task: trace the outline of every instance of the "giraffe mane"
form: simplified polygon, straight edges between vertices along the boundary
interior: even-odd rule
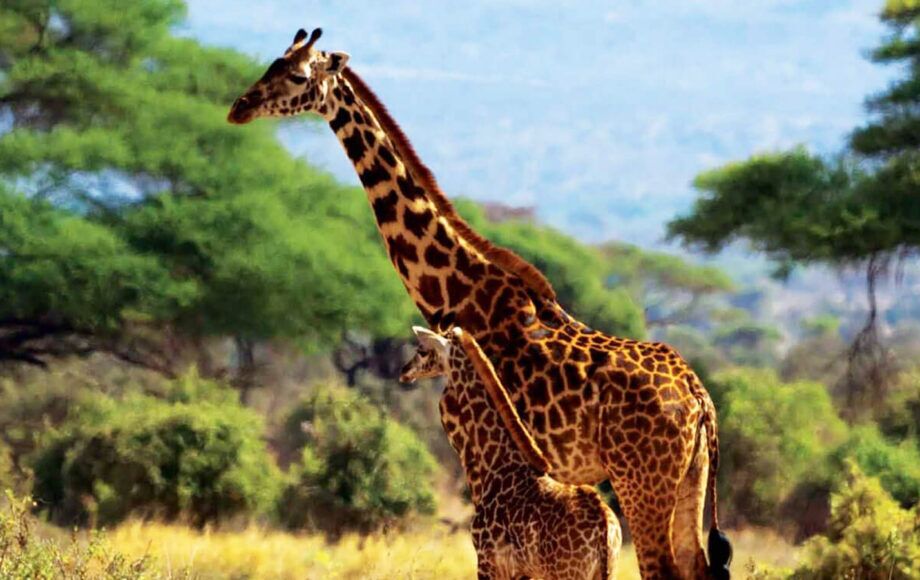
[[[470,333],[462,332],[459,337],[460,344],[471,362],[477,374],[485,386],[487,393],[516,446],[531,465],[542,473],[548,473],[551,466],[533,438],[532,434],[525,428],[513,404],[507,391],[497,375],[493,365],[482,351],[478,343]]]
[[[506,271],[521,278],[529,288],[542,298],[555,301],[556,295],[552,285],[540,270],[509,249],[497,246],[473,230],[456,211],[453,205],[440,188],[432,172],[421,160],[408,138],[373,91],[349,66],[341,73],[352,86],[358,95],[372,111],[397,148],[407,167],[425,188],[438,211],[458,234],[487,259]]]

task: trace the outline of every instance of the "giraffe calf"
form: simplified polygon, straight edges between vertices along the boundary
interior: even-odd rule
[[[523,576],[550,579],[610,579],[614,577],[622,533],[615,515],[594,488],[560,483],[548,475],[549,464],[525,427],[493,367],[473,337],[456,328],[442,336],[419,326],[413,328],[421,346],[402,370],[401,381],[411,382],[417,379],[446,375],[448,380],[440,402],[441,421],[452,446],[460,457],[475,507],[471,531],[478,559],[478,578],[517,578]]]

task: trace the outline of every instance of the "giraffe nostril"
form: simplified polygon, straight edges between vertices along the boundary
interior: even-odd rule
[[[253,107],[257,106],[261,103],[263,99],[261,94],[257,91],[251,91],[244,94],[237,99],[237,104],[248,107]]]

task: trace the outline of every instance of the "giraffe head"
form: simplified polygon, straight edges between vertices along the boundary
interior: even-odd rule
[[[455,327],[445,336],[423,327],[413,326],[413,330],[419,342],[419,346],[412,358],[401,369],[400,382],[411,383],[419,379],[431,378],[443,375],[449,372],[449,362],[453,344],[462,331]]]
[[[346,53],[315,50],[314,45],[323,32],[317,27],[308,38],[305,29],[298,30],[291,45],[282,56],[274,61],[259,80],[233,103],[227,120],[236,124],[244,124],[260,117],[280,117],[312,112],[324,115],[333,108],[326,103],[332,99],[329,80],[342,72],[346,67],[349,57]]]

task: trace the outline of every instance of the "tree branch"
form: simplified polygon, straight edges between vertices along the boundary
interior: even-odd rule
[[[851,420],[859,417],[861,411],[871,410],[873,402],[879,402],[884,395],[887,381],[893,369],[890,354],[880,340],[878,324],[877,284],[880,277],[887,271],[890,257],[878,252],[871,254],[866,265],[866,294],[869,311],[864,325],[854,338],[846,352],[847,368],[845,376],[841,382],[847,405],[846,414]]]
[[[170,378],[175,378],[176,374],[166,355],[153,341],[145,341],[143,345],[138,345],[139,337],[131,336],[127,332],[117,337],[105,337],[86,329],[76,328],[69,323],[45,318],[28,319],[17,317],[0,318],[0,362],[23,363],[48,369],[49,359],[73,356],[85,357],[97,352],[108,354],[123,362],[153,371]]]

